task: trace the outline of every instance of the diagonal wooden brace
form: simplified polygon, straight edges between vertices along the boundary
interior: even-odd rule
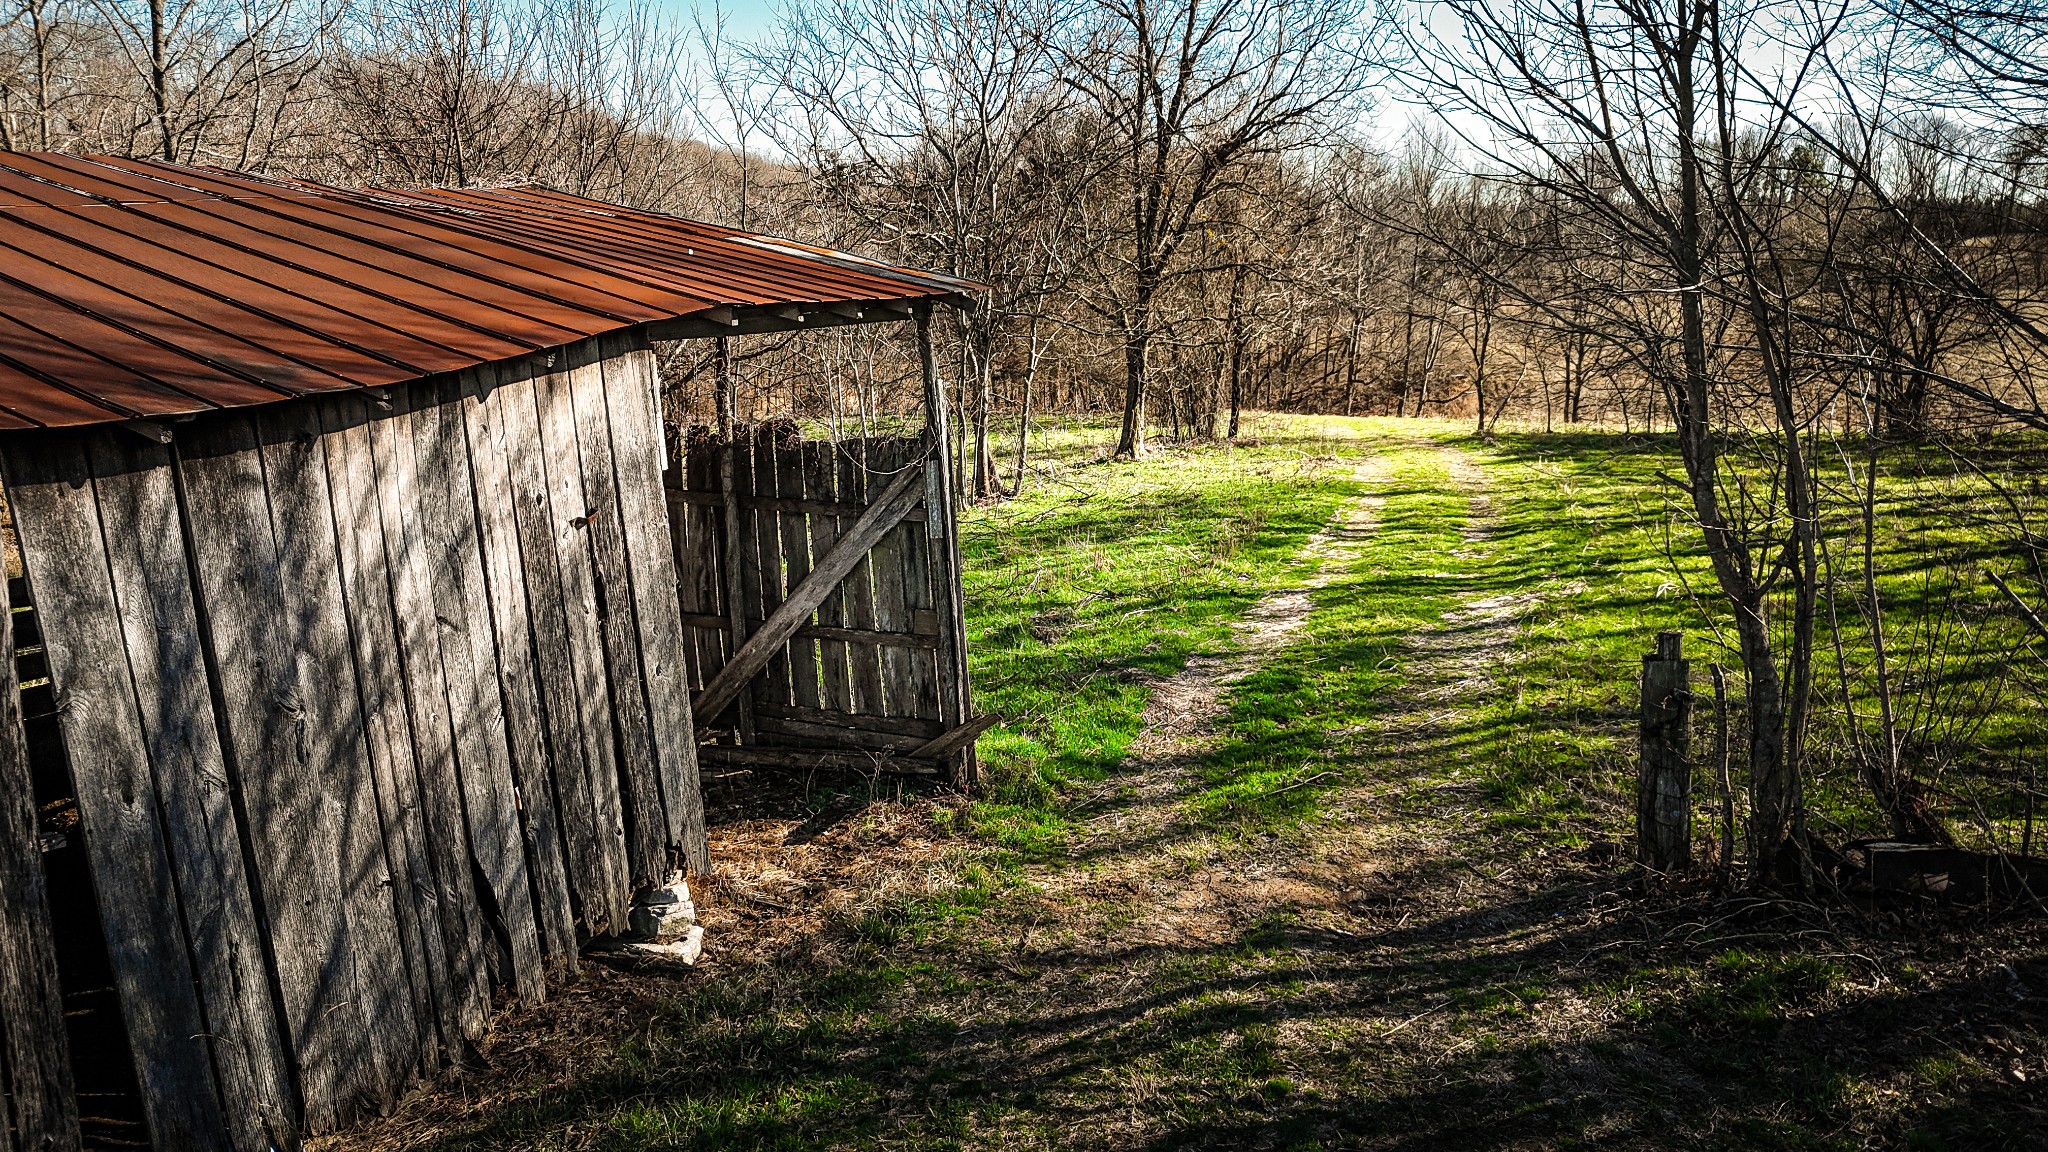
[[[1000,716],[990,713],[956,727],[907,753],[907,757],[914,759],[942,759],[974,741],[979,735],[999,722]]]
[[[805,622],[838,584],[878,542],[916,506],[924,494],[920,482],[923,466],[921,461],[904,469],[855,523],[818,561],[808,576],[790,591],[786,600],[735,653],[693,702],[693,716],[716,717]]]

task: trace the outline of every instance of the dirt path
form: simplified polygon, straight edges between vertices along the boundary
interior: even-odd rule
[[[1165,785],[1213,743],[1226,689],[1266,663],[1298,634],[1312,613],[1314,592],[1329,585],[1371,541],[1385,497],[1377,492],[1387,481],[1385,459],[1376,455],[1355,466],[1354,476],[1369,491],[1345,505],[1326,527],[1308,542],[1296,563],[1297,585],[1269,594],[1245,614],[1223,652],[1196,654],[1177,675],[1157,682],[1143,718],[1144,729],[1132,747],[1132,774],[1119,778],[1120,786],[1166,791]],[[1390,726],[1400,731],[1430,720],[1447,703],[1474,702],[1496,686],[1491,672],[1504,663],[1523,619],[1543,598],[1539,592],[1485,596],[1469,593],[1432,630],[1413,636],[1409,644],[1413,657],[1404,667],[1415,716],[1396,718]],[[1461,531],[1462,546],[1444,557],[1447,568],[1477,571],[1497,523],[1485,473],[1464,450],[1448,445],[1432,445],[1453,483],[1468,502],[1468,519]]]
[[[1213,831],[1202,829],[1183,809],[1206,755],[1222,741],[1217,726],[1232,686],[1261,668],[1301,635],[1314,611],[1314,594],[1346,574],[1374,539],[1390,478],[1387,456],[1377,454],[1356,465],[1354,475],[1368,491],[1346,504],[1300,552],[1291,586],[1268,594],[1241,618],[1229,643],[1218,652],[1197,654],[1177,675],[1156,682],[1124,772],[1102,783],[1086,803],[1104,806],[1074,854],[1092,860],[1086,869],[1042,868],[1037,876],[1040,891],[1061,917],[1105,951],[1140,944],[1167,945],[1281,912],[1342,932],[1360,891],[1449,851],[1438,825],[1417,826],[1385,809],[1386,779],[1361,780],[1340,785],[1321,802],[1330,816],[1306,839],[1277,844],[1269,851],[1218,851]],[[1411,636],[1402,666],[1401,710],[1373,727],[1337,733],[1344,759],[1435,758],[1456,738],[1465,710],[1482,705],[1497,688],[1492,672],[1506,662],[1521,621],[1541,598],[1538,594],[1484,595],[1473,588],[1430,630]],[[1434,453],[1469,507],[1459,547],[1440,558],[1446,572],[1480,577],[1496,517],[1485,473],[1463,449],[1418,438],[1396,447]]]
[[[1143,730],[1132,745],[1132,759],[1140,771],[1181,765],[1213,741],[1224,691],[1260,667],[1300,631],[1313,609],[1313,592],[1325,587],[1371,541],[1383,497],[1370,491],[1344,505],[1326,526],[1308,541],[1295,563],[1296,586],[1268,593],[1240,619],[1227,646],[1220,652],[1195,654],[1178,674],[1156,683],[1143,717]],[[1375,455],[1353,467],[1354,479],[1371,490],[1385,481],[1384,461]]]

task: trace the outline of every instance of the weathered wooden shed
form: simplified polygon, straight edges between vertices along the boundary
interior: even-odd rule
[[[481,1034],[496,992],[539,1001],[591,937],[622,931],[631,901],[674,870],[706,866],[692,691],[708,693],[711,714],[745,697],[746,728],[719,755],[746,757],[758,703],[818,639],[949,655],[919,664],[949,684],[944,712],[868,697],[786,717],[821,756],[890,724],[915,735],[908,762],[963,765],[971,724],[958,627],[916,627],[911,601],[958,618],[958,561],[944,468],[920,468],[945,442],[943,398],[933,383],[930,428],[871,486],[861,468],[819,480],[833,499],[759,504],[764,479],[749,469],[738,485],[688,481],[711,458],[669,459],[651,341],[877,319],[913,319],[925,335],[934,303],[962,304],[973,285],[729,230],[541,190],[368,192],[103,157],[0,154],[0,471],[22,574],[8,583],[17,677],[0,691],[0,1072],[13,1148],[74,1148],[97,1133],[163,1148],[292,1148],[300,1138],[383,1108]],[[842,579],[911,517],[928,594],[892,601],[895,617],[861,630],[817,605],[858,599]],[[752,590],[755,618],[721,610],[710,626],[695,596],[709,582]],[[670,507],[700,508],[703,517],[671,525]]]

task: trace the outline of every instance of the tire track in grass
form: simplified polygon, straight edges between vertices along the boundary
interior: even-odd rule
[[[1225,645],[1190,656],[1180,671],[1156,680],[1122,772],[1101,784],[1085,803],[1105,810],[1087,821],[1074,857],[1098,857],[1092,868],[1043,870],[1038,879],[1041,891],[1055,901],[1078,897],[1088,904],[1121,904],[1114,919],[1146,939],[1178,939],[1224,926],[1216,910],[1244,897],[1252,876],[1188,864],[1212,856],[1208,822],[1188,809],[1188,799],[1202,788],[1201,763],[1228,738],[1221,727],[1231,689],[1265,667],[1301,637],[1315,608],[1315,595],[1354,566],[1376,533],[1387,470],[1376,452],[1355,462],[1351,475],[1365,491],[1344,503],[1295,556],[1283,586],[1269,591],[1238,620]]]
[[[1183,762],[1217,739],[1216,721],[1224,713],[1223,690],[1249,676],[1299,635],[1314,608],[1313,593],[1325,587],[1368,546],[1378,525],[1377,514],[1385,498],[1370,490],[1343,505],[1327,525],[1308,541],[1295,562],[1293,586],[1267,593],[1236,624],[1229,644],[1221,651],[1194,654],[1179,673],[1157,683],[1142,719],[1143,728],[1132,747],[1140,762]],[[1354,465],[1353,479],[1369,490],[1383,482],[1384,466],[1376,455]]]
[[[1507,663],[1522,622],[1544,597],[1537,591],[1480,595],[1476,590],[1461,593],[1457,605],[1442,615],[1436,627],[1411,637],[1409,648],[1418,658],[1409,662],[1411,698],[1440,708],[1447,705],[1454,711],[1479,703],[1497,686],[1496,672]],[[1449,553],[1451,560],[1476,569],[1460,576],[1462,582],[1477,583],[1483,578],[1489,543],[1498,525],[1487,476],[1467,452],[1452,445],[1442,445],[1437,449],[1452,480],[1464,495],[1470,512],[1460,534],[1463,546]],[[1455,715],[1442,715],[1436,725],[1455,720]]]

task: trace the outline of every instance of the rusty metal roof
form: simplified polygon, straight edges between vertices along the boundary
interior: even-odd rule
[[[657,338],[752,332],[898,318],[919,302],[967,304],[976,284],[822,249],[538,188],[388,191],[349,189],[130,159],[0,152],[0,430],[78,425],[180,415],[270,402],[317,392],[390,385],[640,326]]]

